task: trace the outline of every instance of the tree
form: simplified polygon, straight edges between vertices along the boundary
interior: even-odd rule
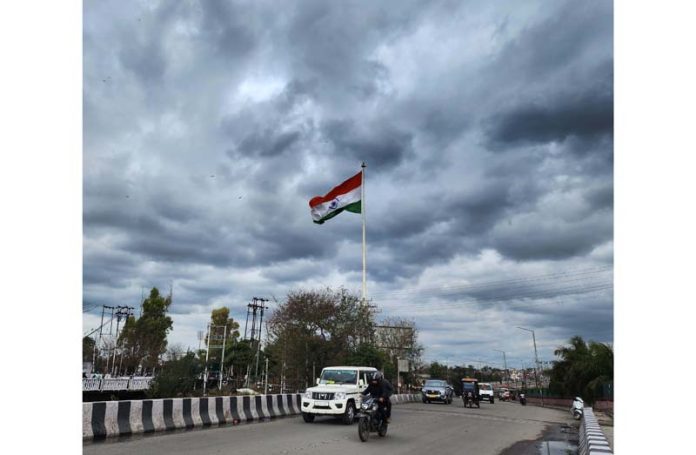
[[[167,344],[167,335],[173,324],[171,318],[166,314],[172,301],[171,295],[165,297],[160,294],[158,288],[152,288],[148,298],[144,300],[141,317],[137,319],[133,316],[127,319],[119,336],[118,343],[124,350],[124,363],[132,372],[139,364],[152,371],[158,365],[160,356],[166,352]]]
[[[94,349],[95,345],[95,341],[93,338],[85,336],[82,341],[83,362],[91,362],[93,358]]]
[[[602,395],[603,386],[613,383],[613,349],[611,345],[592,341],[588,344],[579,336],[574,336],[569,341],[568,346],[562,346],[555,350],[555,355],[559,357],[552,368],[549,388],[551,393],[569,397],[576,396],[582,396],[589,404]]]
[[[415,322],[410,320],[395,318],[386,318],[376,327],[375,340],[377,347],[384,353],[386,360],[384,367],[385,376],[399,383],[397,376],[397,359],[403,359],[408,360],[412,371],[419,369],[422,362],[421,357],[423,350],[423,346],[417,342],[418,332],[415,326]],[[411,377],[410,372],[401,372],[405,374],[405,383],[413,383],[415,378]]]
[[[274,375],[286,377],[286,382],[298,390],[314,383],[313,373],[317,375],[324,366],[344,364],[362,342],[368,342],[374,331],[374,320],[372,311],[369,306],[363,305],[358,297],[342,288],[336,291],[327,288],[319,291],[292,291],[273,313],[268,321],[269,339],[267,351],[275,361]]]
[[[381,351],[375,346],[367,342],[363,342],[351,351],[347,357],[346,363],[350,365],[373,367],[382,370],[387,360],[385,353]]]
[[[446,379],[448,374],[448,370],[446,365],[441,364],[435,361],[430,364],[428,371],[432,379]]]
[[[175,360],[171,360],[164,363],[161,370],[155,378],[148,393],[153,398],[170,398],[190,395],[194,388],[195,384],[203,369],[202,365],[193,352],[189,352]]]
[[[239,324],[233,318],[229,317],[230,308],[224,307],[212,309],[210,323],[212,327],[210,328],[211,340],[210,346],[221,346],[224,338],[226,356],[228,360],[239,337]],[[216,361],[220,362],[222,349],[218,348],[214,348],[209,351],[208,356],[208,360],[212,362]],[[207,345],[208,342],[208,335],[206,332],[205,341]]]

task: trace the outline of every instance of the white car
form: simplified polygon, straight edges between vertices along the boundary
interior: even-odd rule
[[[315,387],[308,388],[302,398],[302,415],[305,422],[310,423],[314,421],[315,416],[320,415],[332,416],[341,418],[345,424],[352,424],[361,402],[361,393],[367,386],[372,374],[378,370],[372,367],[344,366],[336,366],[323,369]]]
[[[492,405],[494,402],[494,389],[492,383],[479,383],[479,391],[480,399],[489,401]]]

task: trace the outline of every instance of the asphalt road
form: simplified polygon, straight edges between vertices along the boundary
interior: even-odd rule
[[[301,417],[286,417],[269,422],[220,427],[182,432],[134,437],[125,440],[83,444],[84,455],[137,454],[167,455],[188,454],[204,455],[221,454],[303,454],[349,453],[358,450],[362,454],[475,454],[479,455],[509,453],[523,441],[536,440],[546,431],[574,422],[569,414],[561,410],[520,405],[516,402],[481,403],[481,409],[464,409],[460,400],[450,405],[411,403],[394,406],[388,433],[384,439],[373,433],[365,444],[358,439],[357,425],[346,426],[331,418],[317,418],[313,424],[306,424]]]

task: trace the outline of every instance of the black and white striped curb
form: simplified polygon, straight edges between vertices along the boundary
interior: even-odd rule
[[[579,455],[593,455],[613,453],[605,436],[593,412],[592,408],[586,407],[583,412],[583,416],[579,433]]]
[[[271,395],[211,397],[205,398],[184,398],[96,402],[83,403],[83,440],[98,440],[116,436],[213,426],[252,421],[262,421],[267,419],[300,414],[301,402],[301,394],[279,394]],[[392,395],[393,404],[419,400],[419,395],[413,394]]]

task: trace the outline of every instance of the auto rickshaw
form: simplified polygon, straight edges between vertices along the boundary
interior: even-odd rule
[[[462,392],[462,396],[464,404],[464,407],[472,408],[474,404],[478,408],[480,408],[480,396],[479,391],[478,380],[474,378],[461,378]]]

